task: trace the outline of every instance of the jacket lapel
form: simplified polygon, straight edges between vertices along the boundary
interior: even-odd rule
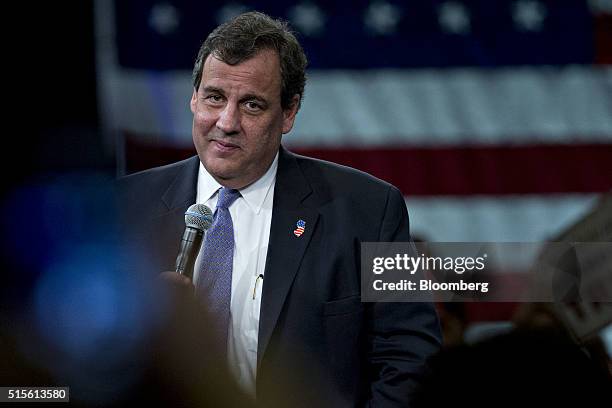
[[[185,207],[195,203],[196,197],[197,180],[199,167],[200,162],[198,156],[193,156],[183,162],[182,166],[178,170],[175,177],[170,181],[170,185],[164,193],[161,198],[167,209],[170,211]]]
[[[311,188],[298,165],[295,156],[281,147],[275,187],[273,210],[262,297],[258,341],[258,367],[265,352],[289,291],[313,232],[319,215],[317,210],[304,205],[304,201],[312,192]],[[295,232],[299,219],[305,222],[304,231],[300,236],[296,236]]]
[[[179,243],[185,227],[184,218],[184,214],[189,205],[195,203],[196,199],[196,195],[197,177],[199,165],[199,158],[195,156],[185,161],[178,170],[173,178],[169,179],[169,183],[167,188],[161,197],[162,204],[159,212],[152,220],[154,226],[156,226],[153,239],[157,242],[159,252],[156,256],[161,256],[162,267],[165,270],[173,270],[178,250]]]

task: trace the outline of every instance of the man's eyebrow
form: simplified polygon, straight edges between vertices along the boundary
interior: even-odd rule
[[[224,94],[223,90],[219,88],[212,86],[207,86],[203,88],[203,92],[206,93],[215,93]]]

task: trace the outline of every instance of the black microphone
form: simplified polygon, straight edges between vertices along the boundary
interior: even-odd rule
[[[203,204],[194,204],[189,207],[185,213],[185,221],[186,227],[181,242],[179,253],[176,260],[176,272],[193,279],[194,265],[201,245],[204,232],[211,226],[213,218],[213,214],[210,208]]]

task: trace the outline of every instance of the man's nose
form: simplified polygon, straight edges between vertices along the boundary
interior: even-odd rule
[[[239,108],[228,103],[220,113],[219,117],[216,123],[216,127],[222,131],[226,134],[231,134],[239,132],[240,128],[240,113]]]

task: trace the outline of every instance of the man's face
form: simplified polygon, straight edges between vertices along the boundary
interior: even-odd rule
[[[282,134],[289,132],[292,128],[297,110],[297,95],[291,108],[283,110],[281,106],[281,81],[279,55],[273,50],[262,50],[249,59],[233,66],[221,61],[210,54],[204,64],[199,90],[193,93],[190,104],[194,116],[192,133],[195,147],[205,168],[220,184],[230,188],[241,188],[250,184],[259,178],[267,171],[279,148]]]

